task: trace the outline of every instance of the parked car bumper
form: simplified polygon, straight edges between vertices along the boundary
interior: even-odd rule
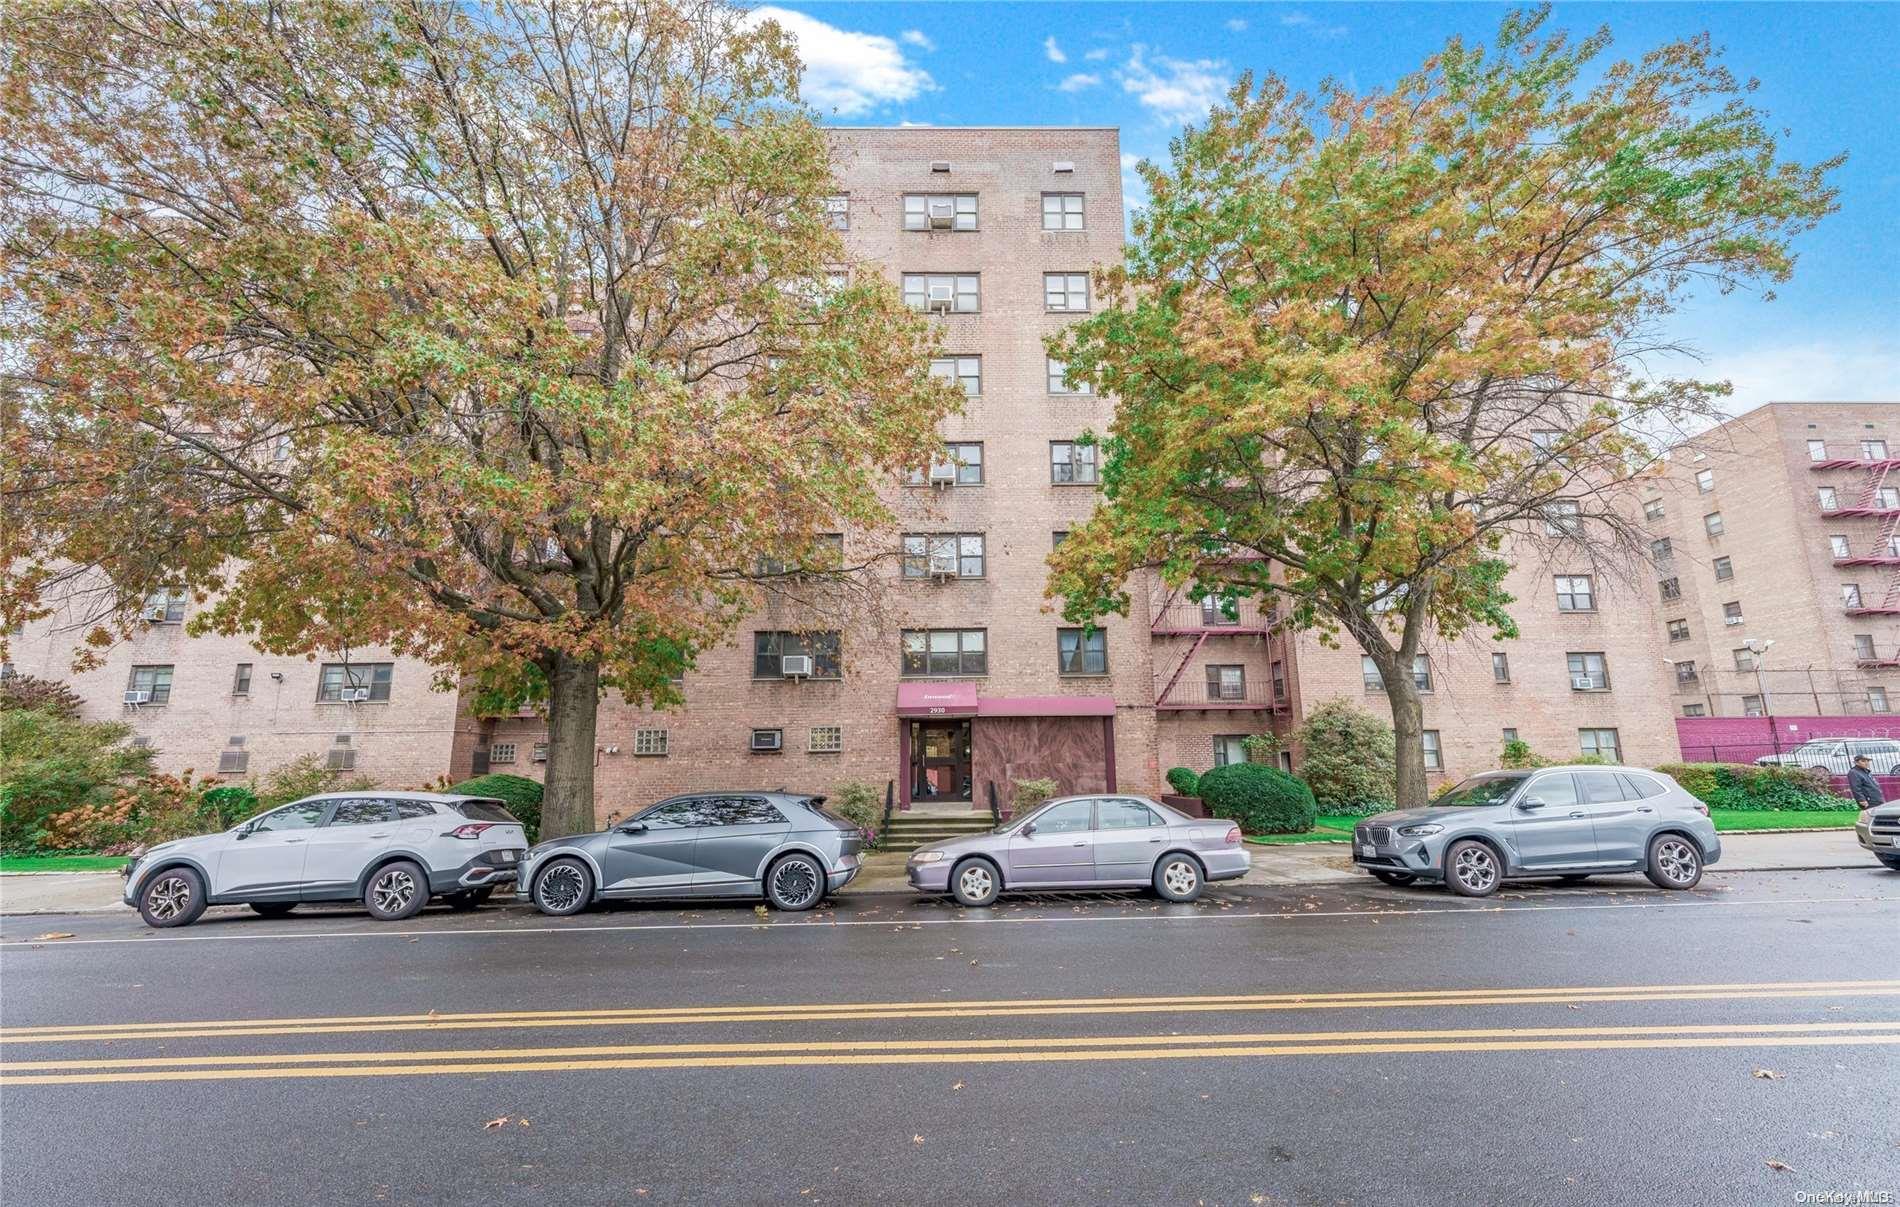
[[[1876,818],[1874,809],[1861,812],[1856,824],[1855,831],[1857,840],[1862,847],[1877,854],[1893,856],[1900,856],[1900,814],[1890,814]]]
[[[1395,827],[1382,827],[1389,836],[1382,840],[1373,838],[1365,825],[1355,829],[1351,856],[1355,865],[1367,870],[1382,870],[1405,873],[1426,878],[1441,876],[1443,869],[1442,856],[1448,837],[1442,833],[1424,837],[1408,837],[1398,834]]]
[[[520,870],[519,854],[507,855],[497,851],[489,851],[471,859],[457,868],[430,871],[430,889],[432,894],[449,894],[481,888],[515,884]]]
[[[908,882],[913,889],[928,893],[947,893],[949,889],[949,875],[955,859],[944,859],[929,863],[917,863],[914,855],[906,865]]]
[[[1236,848],[1199,852],[1205,865],[1207,882],[1216,882],[1241,878],[1251,869],[1252,857],[1248,851]]]

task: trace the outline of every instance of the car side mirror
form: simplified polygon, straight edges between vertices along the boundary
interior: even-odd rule
[[[253,832],[254,828],[253,824],[249,823],[244,823],[237,827],[234,833],[234,839],[239,840],[245,839]]]
[[[1534,810],[1546,807],[1547,802],[1540,798],[1532,796],[1525,798],[1519,802],[1517,808],[1525,810]]]
[[[620,824],[617,828],[618,832],[630,834],[645,833],[648,828],[644,822],[632,821]]]
[[[1026,823],[1022,829],[1022,834],[1026,837],[1031,836],[1037,831],[1037,827],[1035,823]]]

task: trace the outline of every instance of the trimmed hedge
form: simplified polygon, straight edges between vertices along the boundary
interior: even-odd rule
[[[1674,778],[1686,791],[1712,808],[1759,811],[1812,811],[1841,809],[1847,805],[1831,788],[1831,776],[1825,769],[1717,763],[1662,764],[1655,769]]]
[[[1165,775],[1166,782],[1181,796],[1196,796],[1200,776],[1188,767],[1173,767]]]
[[[1212,769],[1198,778],[1198,793],[1210,816],[1236,821],[1247,834],[1305,833],[1313,830],[1319,810],[1313,793],[1300,779],[1263,764],[1234,763]]]
[[[522,822],[528,843],[538,842],[543,792],[543,785],[535,780],[508,774],[489,774],[464,781],[447,789],[449,793],[496,798],[505,802],[509,810]]]

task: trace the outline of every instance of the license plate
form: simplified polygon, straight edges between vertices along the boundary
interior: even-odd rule
[[[1376,857],[1377,849],[1375,845],[1370,843],[1361,843],[1361,854],[1366,857]]]

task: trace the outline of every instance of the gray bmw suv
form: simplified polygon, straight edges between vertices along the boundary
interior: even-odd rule
[[[1467,779],[1425,807],[1383,813],[1365,819],[1354,828],[1353,862],[1389,885],[1442,880],[1459,895],[1482,897],[1492,894],[1506,878],[1554,877],[1574,884],[1594,874],[1643,871],[1661,889],[1683,890],[1696,886],[1706,865],[1717,863],[1722,847],[1707,808],[1664,773],[1594,764],[1484,773]]]

